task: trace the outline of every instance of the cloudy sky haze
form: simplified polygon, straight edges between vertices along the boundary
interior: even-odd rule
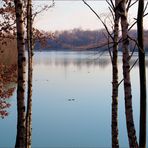
[[[86,29],[90,30],[94,30],[103,28],[103,26],[98,19],[92,12],[82,1],[78,0],[73,1],[65,0],[55,0],[55,6],[47,11],[43,12],[36,17],[34,24],[34,26],[38,28],[39,29],[47,31],[63,30],[67,30],[75,28],[80,28],[86,30]],[[90,5],[101,17],[110,27],[111,25],[111,17],[109,12],[108,5],[106,2],[107,1],[94,1],[90,0],[92,1],[87,1]],[[129,16],[129,22],[131,23],[134,21],[133,18],[136,17],[137,13],[137,4],[130,9]],[[47,1],[39,1],[35,0],[33,4],[42,6],[46,3],[51,5],[51,1],[45,0]],[[145,21],[145,22],[148,20],[146,16]],[[146,27],[146,22],[145,24],[145,29]]]

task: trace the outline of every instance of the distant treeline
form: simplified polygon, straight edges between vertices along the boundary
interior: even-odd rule
[[[92,30],[94,31],[89,30],[73,29],[74,30],[57,31],[53,33],[53,37],[48,38],[47,34],[46,42],[46,44],[44,40],[44,44],[38,40],[36,41],[35,46],[35,50],[108,50],[108,36],[105,30]],[[148,31],[146,30],[145,29],[144,38],[146,51],[148,51]],[[136,33],[137,31],[135,30],[131,30],[129,36],[134,39],[138,38],[137,37]],[[132,50],[134,46],[134,41],[130,40],[130,50]],[[109,46],[112,47],[112,44],[110,43]],[[121,46],[119,43],[119,51]],[[110,38],[110,42],[113,42],[111,40]]]

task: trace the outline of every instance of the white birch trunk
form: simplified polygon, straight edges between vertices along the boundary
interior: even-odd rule
[[[27,40],[28,56],[28,87],[27,100],[27,104],[26,121],[26,148],[31,148],[31,144],[32,130],[32,76],[33,78],[32,74],[33,68],[32,64],[33,52],[32,34],[32,0],[27,0]]]
[[[131,85],[130,74],[129,53],[128,44],[129,46],[128,33],[128,28],[127,13],[126,4],[126,0],[121,0],[120,5],[121,24],[122,32],[122,41],[123,59],[123,68],[124,86],[125,104],[125,106],[126,121],[128,136],[129,142],[129,146],[132,148],[138,148],[138,146],[136,134],[134,123],[133,117],[132,100],[132,94]]]
[[[25,101],[24,103],[25,97],[25,67],[26,63],[25,52],[24,33],[24,27],[23,22],[24,24],[23,9],[23,1],[21,0],[14,0],[15,5],[16,17],[16,23],[17,35],[17,39],[18,57],[18,75],[17,96],[17,128],[16,143],[15,147],[18,148],[25,148]]]

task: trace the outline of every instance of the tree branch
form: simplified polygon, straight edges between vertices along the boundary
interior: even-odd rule
[[[82,0],[87,7],[94,13],[101,22],[105,28],[107,32],[113,41],[113,38],[106,25],[102,20],[100,17],[89,4],[84,0]]]
[[[130,66],[129,73],[131,71],[138,61],[140,59],[137,58],[131,67]],[[123,78],[118,84],[118,88],[120,85],[124,80]]]
[[[55,2],[56,1],[52,0],[52,4],[48,6],[49,5],[44,6],[41,10],[38,11],[33,14],[32,15],[32,20],[34,20],[36,16],[40,13],[44,11],[46,11],[50,8],[54,7],[55,6]]]
[[[106,1],[113,11],[115,10],[115,7],[112,0],[106,0]]]
[[[133,0],[129,0],[129,2],[127,8],[127,12],[129,9],[130,8],[139,1],[137,0],[135,0],[132,4],[131,1]]]

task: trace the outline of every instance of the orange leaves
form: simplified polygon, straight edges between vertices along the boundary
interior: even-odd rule
[[[6,99],[12,96],[15,89],[15,87],[13,88],[11,88],[7,90],[1,91],[0,96],[0,98]]]
[[[6,116],[8,116],[8,112],[7,110],[11,105],[12,104],[8,103],[10,97],[12,96],[15,89],[15,87],[13,87],[9,84],[16,82],[17,80],[17,66],[15,65],[9,65],[11,66],[2,65],[1,63],[0,68],[0,117],[3,118]]]
[[[2,119],[6,116],[8,116],[8,114],[7,109],[12,105],[5,100],[1,99],[0,100],[0,116]]]
[[[15,30],[15,14],[14,1],[12,0],[2,0],[2,7],[0,9],[0,18],[1,16],[0,25],[0,36],[3,36],[3,34],[6,35],[13,34],[13,33]]]
[[[4,85],[9,83],[12,82],[16,82],[17,76],[17,66],[15,65],[6,66],[1,64],[0,67],[0,72],[1,70],[0,75],[1,80],[2,78],[2,82]]]
[[[4,110],[5,111],[1,111],[0,109],[0,116],[3,120],[4,118],[4,117],[8,116],[8,112]]]

